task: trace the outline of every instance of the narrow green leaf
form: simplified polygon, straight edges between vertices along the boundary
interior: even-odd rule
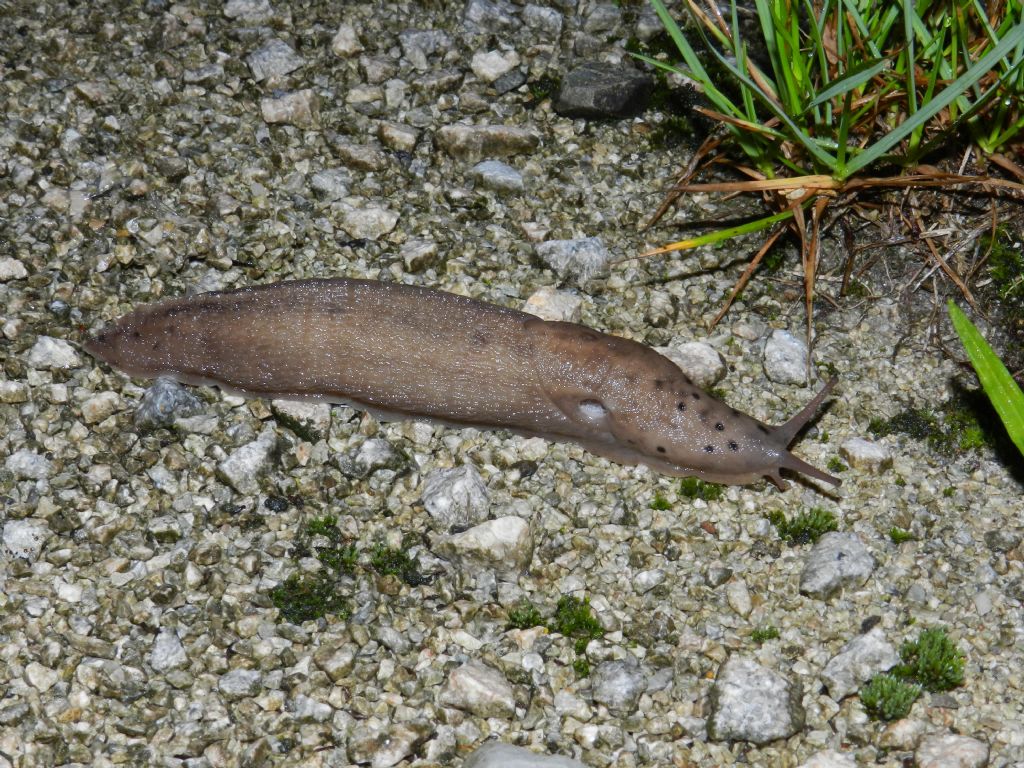
[[[959,77],[936,95],[933,100],[919,109],[916,113],[851,161],[846,170],[846,176],[851,175],[874,162],[887,153],[920,125],[933,117],[971,87],[1013,49],[1024,42],[1024,23],[1020,23]]]
[[[810,102],[808,106],[813,107],[829,101],[836,96],[844,95],[865,84],[889,66],[889,60],[884,58],[867,61],[847,71],[843,76],[833,81]]]
[[[951,299],[948,304],[950,317],[986,393],[1016,446],[1024,455],[1024,394],[1001,361],[974,325]]]

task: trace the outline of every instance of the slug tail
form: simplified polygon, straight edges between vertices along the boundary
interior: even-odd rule
[[[773,428],[772,436],[781,447],[786,447],[792,442],[796,435],[813,417],[823,402],[829,395],[837,382],[837,377],[832,377],[818,394],[797,414],[788,420],[785,424]],[[802,469],[798,471],[813,474]],[[836,480],[832,478],[830,482]]]

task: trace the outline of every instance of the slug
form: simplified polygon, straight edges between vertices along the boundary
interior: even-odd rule
[[[353,279],[309,279],[173,299],[142,306],[105,327],[84,344],[87,352],[130,375],[145,378],[168,376],[189,384],[212,384],[247,396],[323,400],[351,405],[390,418],[427,418],[453,425],[504,429],[557,441],[574,441],[595,453],[625,464],[643,463],[667,475],[700,477],[717,483],[748,484],[765,477],[785,489],[780,470],[786,468],[839,486],[840,481],[796,457],[787,448],[832,390],[834,379],[799,413],[781,426],[770,427],[702,392],[673,362],[646,346],[573,323],[545,321],[529,314],[440,291],[404,285]]]

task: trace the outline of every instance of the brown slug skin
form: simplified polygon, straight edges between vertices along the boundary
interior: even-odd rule
[[[840,481],[793,456],[787,446],[812,417],[834,384],[834,379],[799,414],[780,427],[770,427],[712,398],[693,384],[674,363],[644,345],[574,324],[544,321],[529,314],[430,289],[374,281],[327,279],[287,282],[163,301],[142,306],[107,326],[84,345],[91,354],[130,375],[147,378],[165,375],[190,384],[213,384],[248,396],[314,399],[346,403],[396,418],[427,418],[457,425],[508,429],[553,440],[576,441],[592,451],[623,463],[643,463],[664,474],[700,477],[720,483],[747,484],[765,476],[784,488],[779,469],[788,468],[837,485]]]

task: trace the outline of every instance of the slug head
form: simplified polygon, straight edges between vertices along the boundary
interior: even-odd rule
[[[782,490],[788,486],[779,473],[783,469],[799,472],[838,486],[841,481],[793,455],[788,448],[798,432],[811,420],[835,383],[834,379],[799,413],[783,425],[771,427],[711,397],[682,376],[669,387],[667,383],[660,386],[669,396],[652,397],[651,417],[626,410],[617,414],[612,431],[618,441],[639,447],[645,463],[668,474],[699,476],[715,482],[744,485],[765,476]]]

